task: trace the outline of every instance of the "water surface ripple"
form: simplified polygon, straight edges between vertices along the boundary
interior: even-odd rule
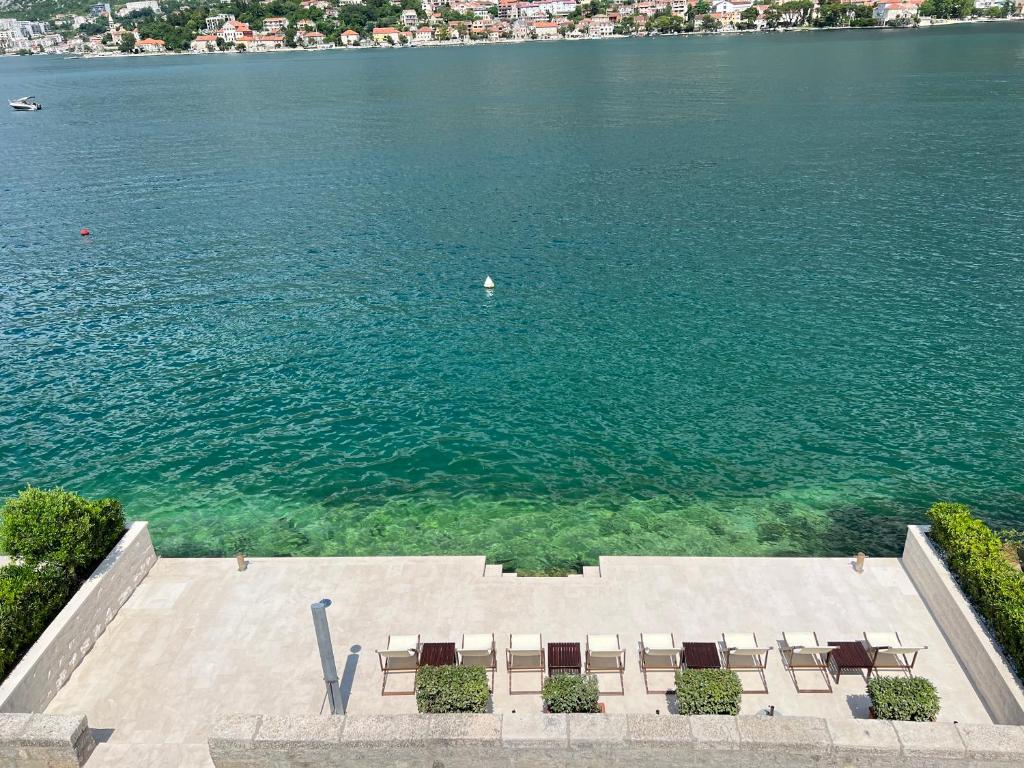
[[[47,105],[42,113],[0,115],[0,489],[6,496],[30,481],[121,497],[135,518],[149,518],[162,554],[220,554],[244,530],[256,554],[481,553],[524,570],[571,568],[600,554],[892,553],[901,546],[901,527],[939,497],[970,501],[1000,524],[1024,524],[1024,144],[1024,24],[996,24],[957,29],[493,46],[443,50],[72,61],[39,57],[0,60],[0,96],[35,94]],[[493,297],[480,288],[487,272],[498,282]]]

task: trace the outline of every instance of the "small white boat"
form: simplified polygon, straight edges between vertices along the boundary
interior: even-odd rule
[[[29,97],[31,96],[8,101],[9,106],[18,111],[36,111],[42,109],[42,105],[36,101],[34,97]]]

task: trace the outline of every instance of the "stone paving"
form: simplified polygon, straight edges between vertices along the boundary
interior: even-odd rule
[[[493,702],[496,713],[539,711],[539,695],[509,695],[504,659],[509,633],[541,633],[546,641],[585,641],[587,634],[618,634],[626,651],[625,695],[602,696],[608,712],[650,713],[671,711],[672,701],[665,693],[646,694],[636,655],[641,632],[674,633],[676,641],[720,641],[723,632],[755,632],[761,645],[772,645],[767,672],[768,693],[745,695],[743,713],[753,714],[772,704],[778,714],[846,719],[866,716],[865,681],[857,675],[845,675],[832,693],[798,693],[777,652],[783,631],[817,631],[820,641],[861,638],[864,631],[898,631],[905,642],[927,645],[915,670],[935,683],[942,698],[941,720],[989,724],[991,720],[897,559],[869,559],[864,574],[857,574],[847,558],[669,558],[607,557],[584,575],[565,578],[517,578],[474,557],[253,559],[247,571],[238,573],[233,559],[161,559],[46,711],[85,714],[101,742],[87,766],[209,766],[205,737],[214,718],[225,713],[307,714],[320,712],[325,697],[308,605],[325,596],[335,601],[328,613],[349,713],[415,713],[414,696],[380,696],[381,674],[374,650],[385,646],[389,634],[420,634],[423,641],[460,641],[462,634],[495,633],[499,660]],[[820,687],[823,679],[814,672],[800,672],[800,687]],[[670,672],[651,674],[652,690],[671,686]],[[536,688],[540,677],[516,676],[516,688]],[[603,691],[619,690],[617,675],[601,675]],[[411,689],[410,677],[389,683],[389,690]],[[761,681],[746,672],[743,683],[751,688]]]

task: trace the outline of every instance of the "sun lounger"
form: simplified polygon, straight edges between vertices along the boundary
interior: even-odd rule
[[[540,693],[539,687],[536,691],[512,691],[512,676],[514,672],[524,672],[539,673],[542,684],[543,682],[546,666],[543,642],[541,634],[512,634],[509,639],[509,646],[506,650],[506,662],[509,680],[509,695],[525,693]]]
[[[871,667],[868,671],[868,677],[874,672],[881,670],[895,670],[906,672],[909,676],[913,676],[913,669],[920,651],[926,650],[928,646],[917,646],[905,643],[900,638],[898,632],[865,632],[864,636],[869,655],[871,659]]]
[[[494,678],[497,666],[495,638],[493,634],[474,634],[468,635],[464,634],[462,640],[461,647],[457,649],[458,664],[465,666],[480,666],[491,673],[491,681],[490,688],[493,693],[494,686]]]
[[[764,671],[767,665],[767,660],[770,647],[762,647],[758,645],[755,634],[747,632],[738,633],[723,633],[723,643],[725,651],[726,668],[740,671],[747,670],[757,671],[763,683],[764,689],[744,690],[744,693],[768,693],[768,687]]]
[[[640,641],[640,666],[643,673],[646,693],[651,694],[648,679],[648,671],[666,671],[673,672],[681,668],[681,654],[680,647],[676,644],[673,634],[642,633]]]
[[[414,695],[416,691],[387,692],[386,688],[389,675],[400,674],[416,674],[418,668],[420,644],[420,635],[411,636],[389,636],[386,649],[377,651],[383,676],[381,695]]]
[[[586,661],[585,668],[587,673],[591,674],[611,672],[619,675],[622,692],[614,695],[624,695],[625,650],[621,648],[618,635],[588,635],[586,643]]]
[[[832,692],[832,687],[829,675],[829,664],[834,647],[820,643],[815,632],[783,632],[783,644],[780,649],[783,660],[790,673],[797,691],[806,693],[819,692]],[[826,682],[826,689],[801,689],[797,677],[797,671],[813,670],[821,672]]]

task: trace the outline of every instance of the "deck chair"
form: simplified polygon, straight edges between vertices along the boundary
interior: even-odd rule
[[[463,634],[461,648],[456,649],[458,664],[465,666],[478,666],[491,673],[491,682],[489,687],[492,693],[494,689],[494,679],[497,666],[496,647],[494,634],[477,634],[469,635]]]
[[[527,693],[534,694],[542,692],[540,688],[535,691],[512,691],[512,685],[513,673],[518,672],[539,673],[542,684],[545,675],[546,663],[543,643],[541,634],[511,634],[509,640],[509,646],[506,650],[506,663],[509,681],[509,691],[510,695]]]
[[[409,691],[387,692],[386,688],[389,675],[400,674],[416,674],[418,667],[420,644],[420,635],[413,636],[389,636],[386,649],[377,651],[383,676],[381,695],[415,695],[415,690]]]
[[[611,672],[619,674],[620,680],[621,692],[615,692],[607,695],[624,695],[625,650],[621,648],[618,634],[614,635],[587,635],[586,644],[586,660],[585,667],[587,674],[591,674]]]
[[[726,668],[736,670],[750,670],[757,671],[763,684],[763,689],[748,690],[744,689],[743,693],[769,693],[765,673],[770,647],[762,647],[758,646],[755,634],[747,632],[739,633],[723,633],[723,643],[725,651]]]
[[[913,669],[920,651],[926,650],[928,646],[916,646],[904,643],[897,632],[865,632],[864,636],[869,655],[871,659],[871,666],[868,671],[868,678],[874,672],[881,670],[895,670],[906,672],[908,676],[913,677]]]
[[[834,647],[821,644],[814,632],[783,632],[783,640],[780,651],[784,664],[789,671],[798,693],[833,692],[829,672],[830,660]],[[826,683],[826,689],[801,689],[796,672],[807,670],[820,671]]]
[[[646,693],[651,694],[648,678],[648,671],[664,671],[673,672],[681,668],[681,649],[675,642],[673,634],[642,633],[640,640],[640,650],[639,654],[640,664],[644,679]],[[662,693],[659,689],[656,693]]]

